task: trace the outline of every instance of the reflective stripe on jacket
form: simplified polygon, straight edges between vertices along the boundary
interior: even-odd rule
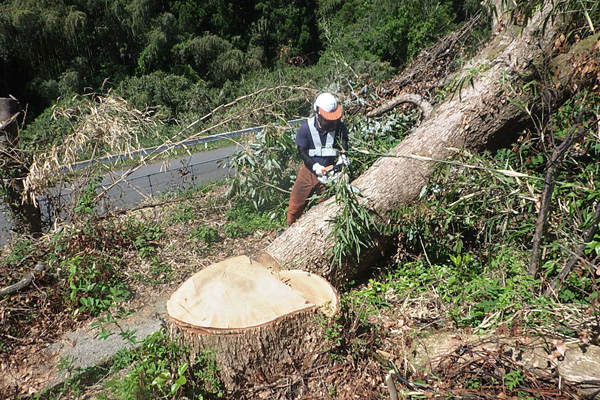
[[[332,132],[330,131],[327,132],[326,141],[325,145],[323,145],[318,131],[315,126],[315,117],[308,118],[308,125],[312,140],[315,147],[314,149],[309,149],[308,152],[309,156],[313,157],[317,156],[322,157],[334,157],[338,155],[338,151],[333,147],[334,143],[334,139],[335,131]]]

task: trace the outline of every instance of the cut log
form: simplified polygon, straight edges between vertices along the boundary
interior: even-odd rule
[[[415,155],[444,160],[452,155],[453,148],[465,148],[473,152],[509,145],[521,129],[532,121],[528,111],[539,113],[542,104],[535,104],[533,94],[524,89],[523,77],[529,76],[535,78],[537,71],[551,69],[555,74],[555,81],[548,86],[554,87],[555,107],[565,100],[574,85],[585,86],[591,77],[573,73],[572,60],[598,59],[598,48],[594,49],[599,36],[587,39],[574,46],[569,53],[556,56],[548,66],[548,55],[553,53],[552,45],[558,29],[558,21],[547,25],[544,32],[541,27],[551,9],[550,2],[534,16],[525,28],[510,26],[496,36],[492,43],[480,53],[458,79],[466,80],[458,93],[436,107],[431,116],[389,153],[394,156],[381,159],[351,184],[361,190],[371,208],[383,216],[403,205],[414,202],[434,169],[435,162],[414,160],[405,156]],[[330,236],[332,223],[341,209],[333,198],[314,207],[268,246],[264,251],[284,267],[315,272],[339,288],[346,282],[360,278],[370,266],[369,253],[365,250],[365,259],[359,263],[349,257],[341,268],[334,265],[327,255],[334,245]],[[534,104],[529,110],[520,104]],[[379,253],[382,249],[373,249],[372,254]]]
[[[325,325],[317,323],[319,316],[333,316],[338,310],[338,298],[336,290],[324,279],[304,271],[285,270],[277,271],[268,268],[259,262],[242,256],[228,259],[203,269],[184,282],[172,295],[167,303],[167,324],[170,336],[179,343],[191,349],[191,360],[204,351],[211,351],[219,368],[219,376],[227,389],[232,390],[259,383],[275,381],[280,377],[293,372],[320,350],[324,344],[323,330]]]

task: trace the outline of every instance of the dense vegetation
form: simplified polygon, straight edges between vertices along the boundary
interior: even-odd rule
[[[163,0],[56,1],[10,0],[0,4],[0,58],[4,72],[0,86],[2,95],[13,95],[29,106],[29,120],[38,115],[59,97],[66,99],[89,90],[112,88],[140,109],[160,105],[170,117],[185,120],[190,115],[200,115],[245,93],[283,81],[287,84],[310,81],[317,87],[343,83],[343,78],[367,73],[373,78],[389,77],[394,67],[401,66],[419,50],[450,30],[471,11],[468,1],[402,1],[381,0],[370,2],[297,0],[286,2],[275,0],[242,2],[219,0],[200,2],[188,0],[167,1]]]

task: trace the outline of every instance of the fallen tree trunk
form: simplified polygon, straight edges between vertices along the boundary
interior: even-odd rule
[[[547,4],[543,9],[536,13],[525,28],[510,26],[500,33],[464,70],[459,92],[435,108],[430,118],[424,120],[415,131],[390,152],[395,156],[380,159],[352,184],[362,190],[370,206],[380,215],[385,215],[399,206],[414,202],[433,170],[434,162],[416,160],[405,156],[416,155],[442,160],[452,155],[452,148],[465,148],[474,152],[510,144],[516,133],[531,121],[531,117],[522,105],[534,102],[534,94],[524,88],[523,78],[535,77],[537,72],[549,69],[554,72],[553,93],[555,107],[565,100],[576,83],[580,88],[590,77],[573,69],[571,61],[591,56],[596,57],[598,49],[594,50],[598,36],[579,43],[566,54],[555,56],[547,66],[548,55],[553,53],[552,45],[561,25],[560,20],[547,25],[544,32],[541,27],[551,11],[551,4]],[[333,198],[314,207],[268,246],[264,251],[285,268],[300,269],[316,273],[338,287],[357,278],[369,268],[370,259],[367,255],[359,264],[349,257],[340,269],[331,263],[326,253],[333,248],[333,239],[328,237],[331,231],[331,222],[341,210]],[[534,114],[540,112],[538,104],[528,110]],[[382,249],[371,249],[372,256]]]

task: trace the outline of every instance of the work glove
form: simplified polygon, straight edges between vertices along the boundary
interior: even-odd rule
[[[322,177],[324,175],[325,171],[325,167],[318,163],[315,163],[312,168],[318,177]]]
[[[344,154],[342,154],[338,159],[336,163],[336,165],[338,165],[342,164],[346,166],[349,166],[350,164],[350,159]]]

